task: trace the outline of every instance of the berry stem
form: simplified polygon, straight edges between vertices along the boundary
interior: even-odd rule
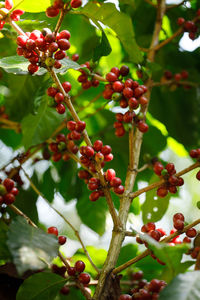
[[[26,37],[26,35],[22,29],[12,20],[10,18],[10,22],[9,23],[15,30],[19,35],[25,35]]]
[[[55,35],[55,37],[60,29],[62,23],[64,19],[65,15],[66,14],[68,10],[66,9],[67,5],[66,3],[63,8],[62,7],[61,12],[57,23],[54,31]]]

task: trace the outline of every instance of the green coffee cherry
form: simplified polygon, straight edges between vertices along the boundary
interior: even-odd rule
[[[143,120],[144,118],[144,114],[142,112],[138,112],[140,113],[137,115],[138,120]]]
[[[48,57],[47,59],[46,57],[45,63],[48,67],[52,67],[54,65],[55,61],[52,57]]]
[[[121,93],[118,93],[116,92],[112,94],[112,99],[113,101],[117,101],[121,100],[122,96]]]
[[[6,194],[7,192],[7,191],[4,185],[0,184],[0,195],[2,196]]]

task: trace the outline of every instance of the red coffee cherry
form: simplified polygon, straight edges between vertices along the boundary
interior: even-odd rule
[[[103,142],[100,140],[96,140],[93,145],[93,148],[96,152],[101,151],[101,150],[103,146]]]
[[[95,191],[91,193],[89,197],[90,201],[92,201],[93,202],[98,200],[100,196],[99,191]]]
[[[59,46],[60,50],[68,50],[70,47],[71,46],[69,41],[66,39],[60,39],[56,42],[58,43],[58,48]]]
[[[196,179],[200,181],[200,171],[198,171],[198,173],[196,175]]]
[[[64,30],[62,31],[58,34],[56,38],[57,40],[64,39],[68,39],[69,40],[71,36],[70,32],[68,30]]]
[[[59,114],[64,114],[66,109],[65,110],[65,106],[62,104],[57,104],[56,109]]]
[[[107,155],[111,153],[112,152],[112,148],[108,145],[106,145],[102,147],[101,152],[103,155]]]
[[[186,231],[186,235],[191,238],[195,237],[197,233],[196,229],[195,228],[191,228]]]
[[[83,284],[84,284],[84,285],[89,283],[90,281],[90,275],[86,273],[81,273],[78,278],[79,281]]]
[[[129,73],[129,67],[125,65],[123,65],[120,69],[120,75],[122,75],[124,77],[128,75]]]
[[[177,221],[175,220],[180,220],[184,222],[185,219],[183,214],[181,213],[177,213],[175,214],[174,214],[173,218],[173,222]]]
[[[122,294],[124,295],[119,295],[121,296],[117,299],[120,300],[130,300],[133,298],[131,296],[127,294]]]
[[[52,18],[52,17],[56,17],[59,13],[59,9],[55,8],[52,6],[50,8],[49,6],[46,10],[46,16]]]
[[[141,131],[143,133],[147,132],[149,128],[149,126],[144,122],[143,121],[139,121],[138,123],[138,127],[139,131]]]
[[[69,287],[65,286],[64,286],[60,289],[60,293],[64,295],[68,295],[70,292],[70,291]]]
[[[114,191],[116,194],[120,194],[120,195],[124,193],[124,186],[120,185],[116,187],[114,187]]]
[[[56,102],[57,104],[58,102],[58,104],[64,101],[64,95],[62,93],[58,92],[58,94],[57,92],[54,98]]]
[[[70,4],[72,8],[78,8],[82,5],[82,1],[80,0],[71,0]]]
[[[68,267],[67,272],[69,276],[75,276],[76,275],[76,271],[75,267]]]
[[[112,82],[116,81],[117,79],[117,75],[115,73],[109,72],[108,74],[107,72],[106,79],[107,81]]]
[[[5,204],[8,205],[12,204],[15,200],[15,196],[11,193],[8,193],[4,195],[3,198]]]
[[[86,123],[83,121],[78,121],[76,124],[76,131],[81,132],[86,128]]]
[[[64,245],[66,242],[67,238],[64,236],[59,236],[58,239],[58,241],[60,245]]]
[[[6,178],[3,182],[3,184],[8,192],[10,192],[14,187],[14,181],[12,179],[8,178]]]
[[[57,236],[58,236],[58,229],[56,227],[52,226],[53,227],[49,227],[47,231],[49,234],[53,234]]]
[[[182,230],[184,227],[184,222],[182,220],[178,219],[177,218],[174,222],[174,228],[178,230]]]
[[[83,272],[85,268],[85,263],[83,261],[79,260],[80,261],[76,261],[75,266],[76,271],[79,273]]]
[[[105,176],[107,181],[109,181],[109,182],[113,179],[114,179],[116,174],[114,169],[109,169],[106,171],[106,175]]]
[[[160,198],[165,198],[163,197],[167,196],[168,192],[167,188],[163,186],[163,187],[158,188],[157,192],[157,196],[162,197]]]

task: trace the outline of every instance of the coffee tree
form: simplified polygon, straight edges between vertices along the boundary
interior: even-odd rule
[[[196,0],[169,4],[164,0],[139,0],[135,1],[119,0],[118,7],[108,1],[54,0],[33,1],[21,0],[0,2],[0,65],[1,71],[0,94],[0,125],[1,141],[12,153],[8,162],[2,152],[0,180],[0,257],[1,299],[50,299],[88,299],[93,300],[164,299],[200,299],[200,248],[198,228],[200,221],[197,217],[199,202],[190,197],[196,207],[195,215],[189,212],[184,216],[184,208],[174,212],[171,221],[171,232],[159,227],[156,222],[165,217],[170,202],[180,197],[188,178],[185,174],[192,172],[192,180],[198,184],[200,177],[199,119],[200,115],[199,90],[199,51],[188,52],[181,48],[179,41],[185,35],[191,40],[197,40],[200,29],[200,9]],[[75,198],[77,212],[83,224],[101,236],[106,231],[106,218],[108,214],[112,220],[112,235],[107,252],[86,243],[71,219],[53,205],[54,196],[59,193],[67,203]],[[67,225],[66,235],[53,224],[48,229],[39,222],[36,201],[39,195]],[[166,155],[160,155],[170,142],[176,147],[176,152],[184,151],[190,158],[186,167],[175,166],[174,161],[167,161]],[[81,248],[68,258],[62,245],[71,243],[67,236],[70,228],[73,239],[78,239]],[[142,214],[143,226],[139,229],[128,221],[130,213],[135,216]]]

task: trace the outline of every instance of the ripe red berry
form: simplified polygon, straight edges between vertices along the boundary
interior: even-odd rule
[[[162,286],[162,282],[161,281],[157,279],[154,279],[150,281],[148,290],[151,292],[158,293],[160,290]]]
[[[168,180],[168,181],[170,184],[175,186],[178,185],[178,179],[175,175],[171,175]]]
[[[127,98],[129,99],[130,98],[133,96],[133,90],[131,88],[127,87],[126,86],[123,90],[123,95]]]
[[[179,219],[180,220],[184,222],[185,219],[183,214],[181,213],[177,213],[173,215],[173,222],[174,222]]]
[[[75,130],[74,129],[71,133],[71,138],[74,140],[79,140],[81,138],[81,134]]]
[[[151,230],[149,233],[150,236],[157,241],[159,241],[161,237],[161,233],[157,230]]]
[[[11,193],[8,193],[4,195],[3,198],[5,204],[8,205],[12,204],[15,200],[15,196]]]
[[[138,128],[140,132],[144,133],[148,131],[149,127],[145,122],[141,121],[139,121],[137,125],[138,125]]]
[[[26,42],[26,48],[31,51],[32,49],[33,51],[36,47],[35,41],[31,39],[28,39]]]
[[[181,219],[176,219],[174,222],[174,228],[178,230],[182,230],[184,227],[184,221],[180,220]]]
[[[72,57],[73,62],[74,61],[78,61],[79,57],[79,54],[73,54]]]
[[[58,144],[57,143],[53,143],[53,142],[49,144],[49,150],[53,152],[58,152]]]
[[[100,196],[99,191],[95,191],[91,193],[89,197],[90,201],[92,201],[93,202],[98,200]]]
[[[108,73],[107,73],[106,77],[107,81],[112,82],[116,81],[117,79],[117,75],[114,73],[110,72]]]
[[[76,271],[79,273],[83,272],[85,268],[85,263],[83,261],[79,260],[80,261],[76,261],[75,266]]]
[[[128,101],[127,100],[123,98],[123,99],[120,100],[120,106],[121,108],[125,108],[128,107]]]
[[[91,157],[93,157],[94,153],[94,149],[90,146],[86,146],[85,149],[85,155],[90,158]]]
[[[56,60],[54,64],[54,68],[59,69],[63,66],[62,65],[60,61]]]
[[[58,236],[58,229],[56,227],[52,226],[53,227],[49,227],[47,231],[49,234],[53,234],[57,236]]]
[[[103,146],[103,142],[100,140],[96,140],[93,145],[93,148],[96,152],[101,151],[101,150]]]
[[[28,37],[23,35],[21,35],[17,37],[17,45],[21,46],[22,48],[26,47],[26,43],[28,39]]]
[[[75,267],[68,267],[67,272],[69,276],[75,276],[76,272],[76,271]]]
[[[60,293],[64,295],[68,295],[70,292],[70,291],[69,287],[65,286],[64,286],[60,289]]]
[[[120,186],[122,181],[121,180],[120,178],[116,177],[114,178],[110,181],[110,186],[112,187],[116,187]]]
[[[115,134],[117,137],[121,137],[124,136],[124,135],[126,132],[123,126],[119,127],[118,127],[115,132]]]
[[[65,110],[65,106],[62,104],[57,104],[56,109],[59,114],[64,114],[66,109]]]
[[[131,97],[128,101],[129,108],[136,109],[139,107],[139,103],[137,99],[133,97]]]
[[[28,70],[30,74],[33,74],[38,71],[39,67],[35,64],[29,64],[28,66]]]
[[[111,153],[112,152],[112,148],[108,145],[106,145],[102,147],[101,152],[103,155],[107,155]]]
[[[188,73],[186,70],[182,70],[181,73],[181,75],[183,79],[187,79],[189,74]]]
[[[191,238],[195,237],[197,233],[196,229],[195,228],[191,228],[186,231],[186,235]]]
[[[61,50],[68,50],[70,47],[71,46],[69,41],[67,40],[69,39],[59,39],[57,42],[60,49]]]
[[[114,179],[116,174],[114,169],[108,169],[106,172],[106,180],[110,182],[113,178]]]
[[[54,98],[57,104],[58,102],[58,104],[64,101],[64,95],[60,92],[56,93],[56,94]]]
[[[114,160],[113,159],[113,155],[111,152],[110,154],[104,155],[104,161],[107,162]],[[102,165],[102,167],[103,167],[103,166]]]
[[[171,71],[167,70],[164,72],[164,74],[165,78],[169,80],[173,78],[173,75]]]
[[[79,178],[84,179],[89,179],[90,177],[90,173],[88,171],[84,170],[80,170],[78,173]]]
[[[184,237],[183,242],[184,243],[191,243],[191,239],[187,237]]]
[[[125,76],[127,76],[129,73],[129,67],[125,65],[123,65],[120,69],[120,75]]]
[[[64,236],[59,236],[58,239],[58,241],[60,245],[64,245],[66,242],[67,238]]]
[[[200,171],[198,171],[198,173],[196,175],[197,180],[199,180],[200,182]]]
[[[134,90],[134,97],[138,98],[143,95],[144,91],[143,88],[141,88],[140,86],[138,87]]]
[[[60,50],[56,52],[54,56],[55,59],[58,60],[63,60],[61,59],[65,58],[66,54],[65,51],[61,50]]]
[[[124,84],[120,81],[116,81],[112,84],[114,85],[112,86],[115,92],[122,92],[122,91],[124,88]]]
[[[120,70],[116,67],[113,67],[111,70],[111,72],[115,73],[117,76],[118,78],[120,74]]]
[[[81,273],[78,278],[81,283],[84,284],[88,284],[90,281],[90,275],[86,273]]]
[[[131,296],[127,294],[122,294],[124,295],[119,295],[121,296],[117,299],[120,300],[130,300],[133,298]]]
[[[177,24],[180,26],[181,26],[185,23],[185,19],[181,17],[180,16],[177,20]]]
[[[154,173],[158,175],[159,176],[160,176],[163,169],[164,169],[163,165],[159,162],[156,162],[153,167],[154,171]]]
[[[52,53],[57,51],[58,49],[58,44],[55,42],[53,42],[49,44],[48,49],[51,53],[52,51]]]
[[[68,120],[67,125],[68,130],[72,131],[75,130],[76,126],[76,122],[74,121],[69,121]]]
[[[183,78],[182,77],[180,73],[176,73],[174,76],[175,81],[179,81]]]
[[[123,121],[126,123],[131,123],[133,119],[133,113],[129,111],[128,111],[124,114],[123,119]]]
[[[148,100],[145,96],[141,96],[139,99],[139,103],[142,105],[147,105],[148,104]]]
[[[55,0],[53,4],[53,7],[60,9],[63,8],[64,4],[62,0]]]
[[[56,17],[59,13],[59,9],[52,6],[50,8],[49,6],[46,10],[46,16],[52,18],[52,17]]]
[[[5,187],[8,193],[9,192],[14,188],[14,181],[12,179],[8,178],[6,178],[3,182],[3,184]]]
[[[13,190],[9,191],[15,196],[17,196],[19,192],[19,190],[15,187],[11,189]]]
[[[172,163],[168,163],[165,168],[171,176],[172,175],[174,174],[174,171],[176,173],[174,164]]]
[[[66,93],[68,93],[71,89],[71,83],[66,81],[67,82],[63,82],[62,85]]]
[[[120,185],[116,187],[114,187],[114,192],[117,194],[123,194],[124,192],[124,186]]]
[[[62,39],[66,39],[69,40],[71,36],[70,32],[68,30],[64,30],[62,31],[57,35],[56,39],[58,40]]]
[[[76,124],[76,131],[81,132],[86,128],[86,123],[83,121],[78,121]]]
[[[51,158],[53,158],[51,159],[55,162],[57,162],[62,158],[62,154],[60,153],[54,153]]]
[[[80,0],[71,0],[70,4],[72,8],[78,8],[82,5],[82,1]]]
[[[161,187],[159,188],[158,188],[157,192],[157,196],[162,197],[160,198],[164,198],[166,195],[167,197],[168,191],[166,187]]]
[[[13,1],[11,0],[5,0],[5,4],[4,2],[5,6],[5,8],[9,10],[11,10],[13,6]]]

